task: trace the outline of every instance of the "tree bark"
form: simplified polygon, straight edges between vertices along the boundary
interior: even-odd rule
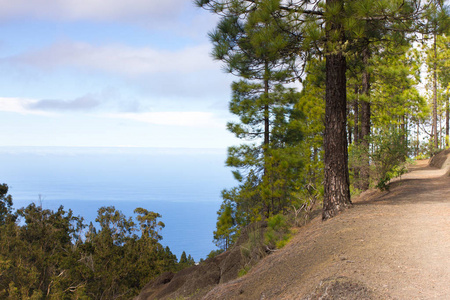
[[[263,143],[264,163],[263,177],[267,179],[267,176],[270,176],[267,171],[268,169],[268,153],[270,145],[270,115],[268,97],[269,99],[269,70],[268,63],[266,60],[265,65],[264,91],[264,98],[266,102],[264,105],[264,139]],[[271,209],[273,209],[273,197],[270,197],[270,203],[264,200],[264,204],[266,212],[266,217],[269,218]]]
[[[408,139],[407,138],[407,129],[408,131],[407,122],[407,116],[408,115],[404,114],[401,116],[400,125],[400,130],[401,134],[400,139],[402,147],[405,149],[407,148]],[[406,157],[402,157],[402,162],[404,162],[406,161]]]
[[[434,37],[434,52],[433,73],[433,128],[434,142],[435,152],[439,147],[438,140],[437,119],[437,61],[436,63],[437,57],[437,47],[436,43],[437,35],[436,37],[436,32],[435,30]]]
[[[359,125],[361,117],[360,116],[359,102],[361,90],[358,84],[355,84],[354,91],[354,92],[356,96],[353,104],[354,118],[354,133],[353,140],[355,145],[359,145],[361,137],[360,132],[360,127]],[[353,173],[353,180],[355,187],[359,188],[360,176],[360,167],[356,165],[357,166],[352,166],[351,172],[352,171]]]
[[[449,129],[450,122],[449,117],[450,113],[449,98],[448,94],[447,92],[446,103],[446,138],[445,140],[446,144],[445,144],[447,149],[449,146]]]
[[[339,212],[352,205],[350,198],[348,160],[346,121],[347,114],[346,113],[346,59],[341,50],[339,50],[339,45],[331,51],[330,46],[332,42],[339,43],[343,41],[343,30],[339,21],[335,22],[328,20],[327,27],[328,50],[326,56],[326,95],[324,148],[325,152],[324,159],[324,175],[325,179],[323,208],[322,217],[325,220],[334,216]],[[342,36],[340,41],[330,41],[330,31],[339,32]],[[343,0],[327,0],[326,5],[338,5],[343,6]]]
[[[348,145],[351,145],[353,140],[352,139],[352,131],[353,133],[352,129],[353,129],[350,123],[348,121],[347,123],[347,131]],[[347,111],[348,113],[351,109],[349,102],[347,105]]]
[[[359,143],[360,139],[359,120],[359,96],[355,99],[354,104],[354,136],[353,141],[354,139],[355,144]],[[358,95],[359,95],[359,89],[358,85],[356,85],[355,88],[355,94]]]
[[[265,102],[264,109],[264,142],[263,142],[265,147],[269,147],[270,139],[270,123],[269,108],[269,104]],[[264,93],[267,102],[267,100],[269,96],[269,84],[268,80],[264,80]]]
[[[417,121],[417,125],[416,138],[416,151],[415,156],[418,156],[419,155],[420,145],[420,121]]]
[[[364,191],[369,188],[370,171],[369,148],[369,140],[368,140],[371,130],[371,109],[369,97],[370,95],[370,75],[367,69],[369,58],[369,52],[366,46],[362,52],[363,58],[363,63],[365,68],[362,74],[362,93],[364,96],[361,102],[361,144],[363,149],[361,173],[360,174],[361,184],[360,188]]]

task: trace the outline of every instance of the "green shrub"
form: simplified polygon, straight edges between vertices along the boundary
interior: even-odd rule
[[[272,249],[277,248],[277,249],[281,248],[286,245],[289,240],[291,235],[290,231],[290,227],[285,216],[280,214],[278,214],[273,216],[267,220],[268,226],[264,236],[265,236],[265,243],[268,247]]]
[[[242,276],[246,275],[251,268],[249,265],[244,266],[242,269],[240,269],[238,273],[238,277],[242,277]]]
[[[224,249],[219,249],[215,250],[212,250],[207,256],[208,259],[213,258],[219,255],[225,251]]]
[[[408,152],[408,146],[405,137],[405,132],[393,126],[384,131],[372,136],[373,150],[371,156],[373,171],[373,177],[376,183],[376,187],[382,190],[388,189],[388,184],[390,180],[403,174],[407,171],[405,166]]]
[[[413,159],[418,160],[420,160],[429,159],[430,157],[431,156],[425,153],[420,153]]]
[[[388,190],[389,188],[388,184],[391,179],[402,175],[406,173],[407,171],[406,167],[404,166],[400,166],[394,165],[396,166],[392,166],[390,170],[386,172],[382,178],[380,178],[376,187],[381,190]]]

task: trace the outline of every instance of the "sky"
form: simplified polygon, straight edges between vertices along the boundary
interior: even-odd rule
[[[70,0],[0,0],[0,118],[2,126],[0,133],[0,146],[120,147],[203,148],[223,148],[239,143],[226,129],[226,123],[233,118],[227,110],[233,76],[223,72],[221,62],[214,61],[210,54],[212,47],[207,35],[217,24],[217,16],[195,6],[191,0],[92,0],[88,1]]]

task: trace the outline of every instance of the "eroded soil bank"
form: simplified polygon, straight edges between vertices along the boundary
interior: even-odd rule
[[[256,266],[245,276],[229,283],[218,286],[207,294],[206,299],[317,299],[322,296],[322,299],[450,299],[450,178],[445,170],[427,166],[427,161],[420,161],[411,168],[411,172],[392,183],[389,192],[368,191],[354,201],[354,207],[329,221],[322,222],[319,217],[300,230],[291,243],[281,250],[269,256]],[[344,283],[336,285],[329,284],[343,279]]]

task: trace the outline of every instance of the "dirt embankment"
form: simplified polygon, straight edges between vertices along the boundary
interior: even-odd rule
[[[202,299],[450,299],[450,178],[447,174],[449,163],[447,152],[437,165],[445,169],[428,166],[428,162],[422,161],[411,167],[411,171],[392,183],[389,191],[383,192],[372,190],[365,193],[355,200],[353,208],[324,223],[317,217],[299,231],[288,245],[263,259],[246,276],[215,286],[210,286],[211,290],[203,295]]]
[[[240,270],[246,265],[248,266],[256,263],[267,254],[262,244],[245,255],[242,254],[241,247],[245,247],[250,234],[259,236],[259,240],[263,239],[264,230],[267,226],[266,222],[257,222],[244,229],[233,248],[213,258],[209,259],[197,265],[185,269],[175,274],[170,272],[165,273],[156,279],[148,283],[144,288],[140,294],[135,300],[148,300],[157,299],[161,300],[168,299],[201,299],[212,289],[219,284],[223,284],[237,278]]]

